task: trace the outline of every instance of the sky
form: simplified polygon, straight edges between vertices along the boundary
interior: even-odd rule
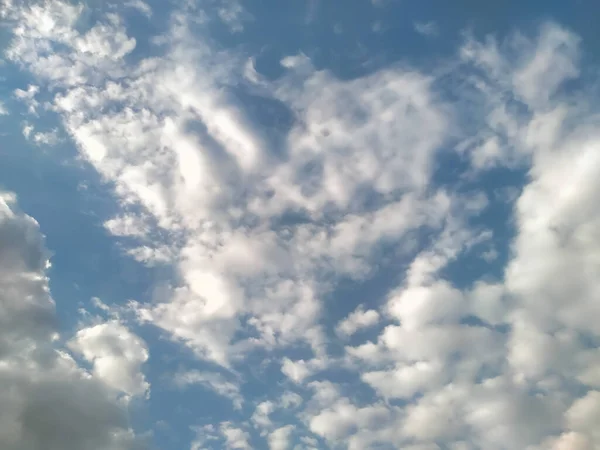
[[[600,195],[599,3],[594,1],[356,0],[0,0],[0,447],[4,450],[340,450],[600,450]]]

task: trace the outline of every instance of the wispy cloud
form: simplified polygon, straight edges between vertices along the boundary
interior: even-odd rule
[[[439,28],[437,23],[433,21],[427,22],[415,22],[414,27],[416,32],[424,36],[429,37],[434,37],[439,35]]]

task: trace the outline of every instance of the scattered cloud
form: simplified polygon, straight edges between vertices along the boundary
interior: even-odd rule
[[[464,37],[456,66],[442,76],[394,63],[363,76],[345,79],[317,66],[305,53],[281,58],[281,77],[264,77],[246,53],[218,47],[186,12],[174,12],[156,46],[160,57],[130,58],[139,41],[114,11],[82,27],[83,8],[55,0],[9,11],[18,21],[6,56],[35,77],[38,84],[14,95],[38,114],[37,97],[43,94],[83,159],[112,187],[121,212],[103,222],[106,231],[121,242],[130,256],[148,265],[171,264],[173,276],[149,302],[141,298],[129,303],[138,323],[152,326],[218,370],[177,372],[174,382],[184,389],[197,383],[232,401],[236,412],[228,421],[196,425],[192,448],[251,449],[259,438],[273,450],[298,447],[365,449],[388,445],[412,449],[593,449],[600,441],[594,426],[600,415],[597,282],[600,271],[600,209],[596,206],[600,171],[598,118],[589,99],[562,90],[563,85],[581,75],[579,37],[552,22],[542,25],[535,36],[513,33],[505,39]],[[46,448],[133,448],[135,440],[113,391],[140,396],[150,389],[142,370],[148,359],[148,347],[121,318],[81,328],[66,346],[93,366],[88,372],[55,343],[54,307],[48,293],[43,246],[38,226],[29,216],[16,213],[5,195],[0,206],[0,282],[5,284],[0,332],[0,374],[16,394],[4,394],[11,408],[0,416],[0,436],[11,450]],[[241,88],[257,93],[293,118],[279,141],[261,127],[237,94]],[[343,312],[335,310],[340,282],[367,285],[385,270],[394,274],[373,303],[366,296]],[[42,426],[53,401],[67,412],[51,418],[60,430],[81,419],[84,431],[65,443]],[[499,208],[511,209],[514,235],[499,243],[487,219]],[[216,14],[233,32],[242,32],[244,12],[237,2],[220,2]],[[495,170],[528,172],[522,186],[488,186],[485,177]],[[269,398],[247,400],[241,392],[240,373],[249,374],[243,383],[269,384]],[[505,250],[509,261],[491,276],[467,266],[473,248],[479,265],[500,265]],[[450,176],[453,157],[468,166],[450,186],[438,179]],[[436,22],[414,24],[417,33],[436,36]],[[80,414],[86,390],[85,404],[99,416]]]
[[[375,310],[364,310],[364,307],[361,305],[347,317],[337,325],[336,330],[338,334],[344,337],[352,336],[353,334],[362,329],[371,327],[377,324],[380,319],[379,313]]]
[[[129,0],[125,2],[125,6],[137,10],[145,16],[149,18],[151,18],[153,13],[151,8],[150,5],[142,0]]]
[[[424,36],[429,37],[435,37],[439,35],[439,29],[437,23],[433,21],[427,22],[415,22],[414,27],[416,32]]]
[[[225,0],[220,2],[219,1],[218,12],[218,16],[223,23],[227,25],[232,32],[237,33],[244,31],[244,23],[252,19],[252,17],[237,0]]]
[[[23,125],[22,133],[24,137],[29,141],[41,146],[53,146],[57,144],[60,140],[59,133],[59,129],[54,129],[46,132],[36,131],[34,126],[26,121]]]
[[[286,450],[290,448],[290,435],[294,429],[294,425],[287,425],[277,429],[270,434],[268,440],[269,450]]]
[[[235,409],[241,409],[243,404],[243,397],[241,394],[239,385],[231,381],[226,380],[221,374],[206,372],[206,373],[195,370],[193,371],[181,372],[176,374],[174,380],[176,385],[182,388],[198,384],[202,385],[210,389],[216,393],[230,399]]]
[[[130,395],[143,395],[148,393],[150,387],[141,370],[142,366],[148,359],[149,354],[146,344],[138,337],[118,322],[113,321],[81,329],[67,345],[73,351],[83,356],[88,362],[92,363],[94,375],[111,387]]]
[[[249,436],[248,432],[234,426],[229,422],[225,422],[221,424],[220,431],[225,440],[225,444],[226,448],[232,450],[236,449],[243,450],[249,450],[252,448],[249,443]]]

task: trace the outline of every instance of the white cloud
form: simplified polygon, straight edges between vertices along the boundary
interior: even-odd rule
[[[292,360],[286,357],[282,358],[281,372],[295,383],[303,383],[305,380],[326,367],[327,361],[323,359],[316,358],[308,360]]]
[[[279,91],[280,98],[290,103],[293,109],[300,112],[302,126],[290,131],[290,154],[295,158],[292,167],[284,166],[269,178],[275,194],[272,200],[295,203],[316,214],[329,203],[342,210],[360,207],[356,202],[363,186],[369,191],[385,196],[427,187],[434,153],[446,137],[449,121],[444,112],[444,106],[430,88],[431,79],[417,73],[394,70],[387,70],[354,81],[340,81],[325,72],[310,72],[303,84],[304,90],[298,91],[296,77],[289,77],[293,84],[283,85]],[[425,135],[419,131],[426,123],[429,132]],[[296,185],[288,186],[283,182],[290,179],[296,181]],[[314,175],[305,171],[312,165],[315,169]],[[362,152],[367,147],[370,152]],[[299,76],[305,76],[301,70]]]
[[[26,121],[23,125],[22,133],[24,137],[29,141],[34,143],[38,145],[53,146],[57,144],[60,141],[58,129],[54,129],[50,131],[44,132],[36,131],[34,126]]]
[[[368,448],[375,443],[388,441],[390,436],[381,436],[392,432],[391,427],[386,429],[386,425],[390,426],[393,421],[394,411],[382,403],[363,407],[358,407],[350,403],[348,399],[342,398],[332,405],[320,411],[310,419],[309,427],[312,432],[322,437],[332,445],[348,439],[348,449],[357,450],[361,448]]]
[[[318,353],[323,347],[323,334],[317,325],[321,312],[320,297],[331,288],[318,280],[323,272],[366,276],[379,245],[399,243],[403,236],[424,224],[438,227],[447,201],[442,194],[426,195],[435,150],[445,140],[449,123],[443,104],[429,88],[432,80],[418,73],[392,69],[357,81],[341,81],[306,64],[303,71],[289,65],[290,72],[281,83],[269,86],[274,96],[297,113],[299,119],[286,144],[290,162],[278,162],[272,158],[268,142],[251,127],[251,120],[222,86],[244,74],[243,58],[213,51],[190,34],[183,15],[173,15],[170,32],[163,40],[170,54],[159,63],[149,59],[132,68],[125,68],[123,58],[136,45],[119,19],[110,15],[84,32],[73,27],[80,10],[72,8],[66,17],[56,18],[57,2],[44,9],[34,8],[23,14],[19,41],[14,43],[8,55],[51,84],[61,86],[52,103],[81,153],[106,180],[113,182],[124,204],[138,204],[152,219],[151,233],[157,232],[165,242],[141,243],[128,252],[148,265],[175,261],[177,277],[168,296],[158,305],[138,305],[139,318],[163,328],[203,357],[228,367],[250,347],[279,347],[306,341]],[[128,217],[107,222],[107,228],[119,235],[134,233],[139,240],[147,228],[132,224],[149,222]],[[309,223],[265,229],[293,209],[303,210],[312,218]],[[34,39],[47,39],[65,44],[47,62],[33,44]],[[234,344],[235,331],[245,324],[257,330],[260,338]],[[361,197],[381,195],[383,205],[367,213]],[[324,211],[332,207],[333,233],[323,224]],[[193,132],[194,124],[202,124],[204,133]],[[304,90],[298,90],[297,77],[303,77]],[[246,226],[255,216],[260,219],[257,225]]]
[[[596,425],[600,419],[600,391],[589,391],[584,397],[576,400],[566,413],[567,425],[572,431],[582,436],[587,436],[593,443],[597,443],[600,439],[600,434]]]
[[[362,375],[363,381],[370,385],[379,392],[382,397],[387,398],[395,398],[410,399],[413,395],[426,389],[429,389],[444,378],[444,369],[441,364],[434,362],[417,362],[413,364],[404,364],[393,370],[389,371],[381,371],[367,372]]]
[[[234,426],[229,422],[225,422],[221,424],[220,431],[225,439],[225,444],[227,449],[248,450],[252,448],[249,443],[249,436],[248,432]]]
[[[295,427],[292,425],[287,425],[277,429],[270,434],[268,440],[269,450],[286,450],[290,448],[290,436],[293,431]]]
[[[464,313],[466,303],[461,292],[444,281],[439,281],[430,286],[411,286],[395,295],[388,301],[388,307],[391,315],[399,321],[404,329],[408,331],[420,329],[428,325],[438,325],[446,323],[456,323]]]
[[[380,317],[378,312],[374,310],[364,310],[364,307],[361,305],[337,325],[336,330],[338,334],[344,337],[348,337],[351,336],[359,330],[371,327],[375,325],[379,322]]]
[[[285,409],[290,409],[299,407],[303,402],[303,400],[301,396],[294,392],[289,391],[285,391],[280,398],[280,406]]]
[[[150,386],[141,370],[144,363],[148,360],[149,354],[147,346],[141,339],[120,323],[116,321],[112,321],[80,329],[68,344],[69,348],[75,352],[81,354],[88,362],[92,363],[94,375],[111,387],[131,395],[143,395],[148,393]]]
[[[598,350],[584,345],[577,336],[597,336],[598,330],[594,322],[588,319],[597,315],[591,298],[598,265],[592,255],[596,255],[593,234],[597,208],[591,204],[592,192],[596,191],[595,173],[600,167],[595,158],[596,138],[585,123],[574,127],[567,117],[578,117],[578,110],[550,102],[561,81],[576,75],[576,37],[556,27],[542,27],[538,42],[515,39],[524,46],[523,62],[515,72],[505,68],[511,66],[496,44],[478,48],[477,62],[489,70],[488,75],[499,87],[513,86],[516,92],[533,110],[532,118],[516,122],[517,130],[511,133],[511,146],[532,157],[531,180],[516,203],[517,235],[503,285],[479,281],[466,300],[461,292],[454,292],[454,304],[443,301],[439,306],[426,308],[435,297],[431,288],[437,284],[422,287],[440,267],[435,258],[416,259],[408,274],[409,284],[421,284],[416,292],[428,293],[422,297],[407,297],[404,307],[400,297],[392,297],[391,311],[400,321],[401,327],[387,327],[377,342],[350,349],[350,354],[375,365],[392,360],[419,361],[420,367],[400,366],[391,371],[375,371],[362,376],[384,395],[410,395],[423,390],[426,395],[407,409],[404,434],[418,440],[451,442],[466,438],[477,448],[562,448],[566,445],[591,449],[597,440],[586,421],[594,416],[594,390],[578,399],[572,390],[574,381],[584,391],[594,386],[596,367],[590,358]],[[506,343],[507,365],[502,365],[504,336],[474,327],[442,325],[439,320],[455,322],[467,309],[491,325],[511,324]],[[407,377],[418,367],[431,369],[439,359],[446,362],[441,374],[429,371],[429,376],[409,377],[418,384],[388,382],[393,376]],[[463,345],[472,347],[458,357],[460,370],[455,373],[445,356],[465,351]],[[475,334],[458,347],[451,342],[465,332]],[[412,330],[418,330],[422,337],[404,340]],[[551,75],[543,68],[556,63],[558,70]],[[544,393],[538,396],[529,395],[528,389],[537,389]],[[562,428],[565,432],[558,438],[548,437]],[[481,382],[478,377],[487,372],[489,378]],[[442,378],[450,376],[453,381],[449,384]]]
[[[149,231],[149,225],[140,217],[136,215],[124,215],[122,216],[116,217],[109,220],[104,223],[105,228],[114,236],[132,237],[141,238],[145,237]]]
[[[251,420],[255,426],[263,429],[270,428],[272,425],[271,418],[270,420],[269,415],[275,410],[276,406],[273,402],[269,401],[263,401],[257,405],[254,412],[251,417]]]
[[[576,78],[579,74],[578,63],[578,50],[579,39],[573,34],[566,30],[548,23],[540,29],[539,39],[530,51],[523,54],[523,62],[513,76],[513,84],[516,92],[521,95],[528,104],[538,108],[546,107],[551,97],[565,80]]]
[[[115,14],[108,17],[109,23],[96,25],[84,34],[76,38],[75,42],[72,44],[75,50],[83,54],[88,54],[95,58],[101,59],[108,58],[113,60],[117,60],[121,59],[135,48],[136,42],[134,38],[128,37],[124,29],[119,27],[120,19]]]

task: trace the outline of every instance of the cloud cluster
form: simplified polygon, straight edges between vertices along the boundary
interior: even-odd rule
[[[127,387],[117,382],[121,368],[116,369],[115,363],[121,363],[128,358],[116,356],[117,351],[105,350],[103,364],[97,364],[98,375],[87,372],[59,343],[54,302],[50,296],[46,274],[48,255],[37,223],[33,218],[17,211],[14,196],[2,193],[0,197],[0,382],[0,447],[9,450],[100,450],[129,450],[146,448],[129,427],[126,410],[119,399],[119,390]]]
[[[107,385],[130,395],[141,395],[148,391],[149,385],[141,371],[141,367],[148,359],[148,350],[145,343],[137,336],[117,321],[110,321],[79,330],[73,339],[68,343],[68,347],[73,351],[80,354],[89,362],[93,364],[93,372],[96,378],[103,380]]]
[[[235,449],[254,448],[253,427],[270,449],[341,447],[356,450],[388,445],[416,449],[595,449],[600,437],[594,426],[600,414],[600,310],[596,280],[600,274],[600,209],[595,201],[600,188],[600,138],[593,104],[575,95],[566,96],[560,87],[579,75],[579,39],[554,23],[542,26],[535,37],[516,34],[504,41],[467,39],[458,52],[459,63],[444,79],[395,65],[353,80],[342,80],[325,70],[317,70],[306,55],[292,55],[280,61],[285,74],[275,81],[262,76],[234,49],[223,49],[211,39],[204,21],[192,22],[184,9],[172,13],[168,31],[153,42],[164,56],[134,59],[136,41],[117,14],[109,12],[85,30],[78,21],[84,9],[55,0],[13,11],[18,20],[8,57],[33,75],[52,98],[47,107],[59,114],[65,129],[83,156],[114,189],[123,212],[105,223],[107,231],[136,243],[129,254],[146,264],[171,264],[176,275],[153,303],[131,303],[138,321],[152,324],[193,351],[197,358],[233,373],[231,379],[205,371],[182,372],[176,379],[181,386],[199,383],[230,399],[241,415],[253,401],[257,406],[244,420],[198,425],[193,450],[215,445]],[[116,322],[82,329],[68,345],[92,364],[93,382],[134,395],[149,389],[139,367],[149,358],[145,344]],[[484,190],[486,177],[492,170],[528,170],[528,176],[514,203],[515,238],[507,246],[508,261],[498,277],[479,277],[466,281],[447,275],[470,256],[485,265],[493,259],[480,248],[495,237],[490,224],[481,225],[481,216],[499,200]],[[30,324],[34,313],[10,312],[24,324],[2,329],[1,350],[27,338],[40,342],[53,331],[51,306],[34,304],[36,326]],[[238,384],[253,357],[264,359],[257,371],[274,364],[282,375],[269,400],[246,401]],[[385,268],[394,271],[394,285],[377,299],[361,299],[359,307],[335,296],[341,279],[359,286]],[[278,107],[293,119],[275,129],[261,126],[261,114],[249,115],[239,90]],[[448,175],[440,162],[454,158],[468,165],[458,187],[448,187],[437,179]],[[240,6],[232,2],[217,11],[220,18],[239,31]],[[20,257],[25,266],[41,261],[39,254]],[[37,282],[17,289],[40,289]]]
[[[438,227],[450,200],[443,192],[430,194],[426,191],[434,153],[444,139],[448,125],[443,106],[429,88],[430,80],[416,73],[392,70],[355,81],[341,82],[292,60],[285,61],[291,76],[271,88],[274,101],[285,102],[298,118],[279,149],[268,138],[254,131],[239,102],[222,86],[234,86],[238,58],[198,45],[182,15],[173,15],[170,34],[162,42],[171,56],[158,61],[147,59],[130,68],[124,60],[136,45],[114,13],[85,32],[74,27],[82,8],[70,7],[58,17],[59,3],[53,2],[45,7],[37,6],[24,10],[9,56],[35,74],[55,93],[51,108],[63,116],[65,127],[86,159],[112,184],[125,204],[139,204],[146,213],[139,217],[124,216],[119,223],[140,223],[135,234],[141,245],[131,253],[143,260],[173,261],[180,275],[164,302],[155,306],[139,305],[139,317],[164,329],[194,349],[200,355],[227,367],[243,349],[256,346],[275,347],[302,340],[315,348],[322,344],[318,321],[322,309],[318,297],[329,290],[323,275],[365,277],[379,248],[386,244],[398,245],[404,235],[425,226]],[[253,328],[258,337],[231,345],[234,334],[241,326]],[[152,245],[153,234],[138,231],[153,227],[172,251]],[[113,221],[106,226],[121,236],[124,231]],[[276,152],[287,154],[284,161]]]

